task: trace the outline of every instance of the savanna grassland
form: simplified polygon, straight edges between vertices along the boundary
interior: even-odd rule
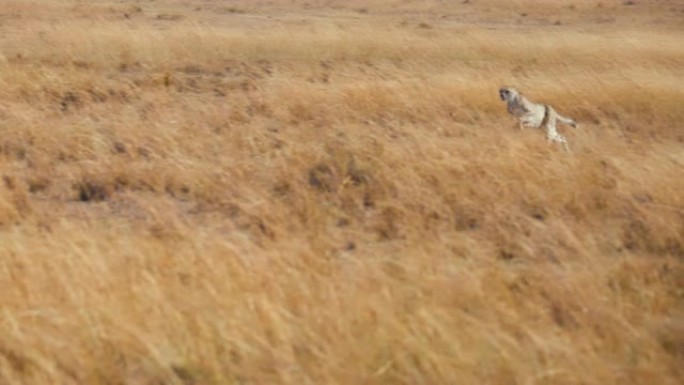
[[[312,0],[306,1],[56,0],[3,0],[0,6],[0,384],[191,384],[682,384],[684,370],[684,5],[680,1]],[[519,130],[496,93],[501,85],[514,85],[534,100],[547,102],[580,123],[579,129],[560,127],[571,148],[570,153],[548,143],[540,130]]]

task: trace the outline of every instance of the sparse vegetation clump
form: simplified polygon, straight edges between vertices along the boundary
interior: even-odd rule
[[[12,0],[0,8],[0,342],[0,384],[680,384],[684,351],[684,156],[683,11],[677,2],[534,1],[347,1],[233,2]],[[571,154],[545,142],[540,132],[517,130],[496,93],[503,84],[533,91],[534,100],[560,106],[581,125],[579,129],[562,131],[572,144]]]

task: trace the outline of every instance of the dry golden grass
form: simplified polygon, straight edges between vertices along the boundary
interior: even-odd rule
[[[12,0],[0,10],[0,384],[679,384],[684,376],[684,10],[678,1],[345,1],[112,1]],[[518,131],[496,92],[505,83],[579,121],[579,130],[564,129],[573,153],[549,145],[539,130]]]

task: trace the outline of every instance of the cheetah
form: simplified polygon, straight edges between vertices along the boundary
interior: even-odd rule
[[[559,115],[550,105],[535,103],[530,101],[514,88],[510,87],[502,87],[499,91],[500,98],[507,103],[507,111],[518,119],[520,129],[527,127],[546,129],[547,140],[551,142],[556,142],[562,144],[566,150],[569,150],[567,142],[564,136],[557,132],[556,121],[578,129],[578,124],[572,119]]]

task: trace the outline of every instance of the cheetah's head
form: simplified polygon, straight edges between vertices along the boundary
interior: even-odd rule
[[[515,88],[509,87],[501,87],[499,91],[499,95],[501,99],[502,100],[508,102],[512,101],[518,98],[519,93]]]

